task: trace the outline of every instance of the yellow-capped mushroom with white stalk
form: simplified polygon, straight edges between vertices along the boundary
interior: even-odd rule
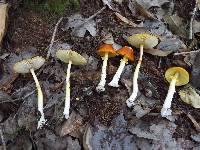
[[[189,74],[184,68],[180,67],[172,67],[170,68],[165,72],[165,76],[166,80],[170,83],[169,89],[165,100],[163,106],[161,110],[161,115],[162,117],[166,117],[171,116],[171,112],[172,112],[171,108],[171,104],[173,97],[174,93],[176,92],[175,87],[175,86],[179,86],[186,85],[189,81]]]
[[[157,37],[150,34],[144,33],[140,34],[135,34],[131,36],[127,39],[130,44],[135,47],[140,48],[140,54],[138,62],[136,67],[135,70],[133,77],[133,91],[129,98],[126,102],[128,107],[132,107],[137,96],[138,92],[138,85],[137,78],[138,80],[139,71],[142,61],[144,49],[151,49],[157,45],[158,43],[158,39]]]
[[[20,73],[23,74],[27,73],[31,73],[34,79],[36,86],[38,94],[38,111],[39,111],[41,116],[38,122],[38,127],[36,128],[41,128],[45,123],[46,121],[43,110],[43,95],[40,84],[34,71],[38,69],[44,64],[45,60],[43,57],[38,56],[28,59],[23,60],[18,62],[15,64],[14,64],[13,68],[16,73]]]
[[[69,117],[70,101],[70,72],[72,63],[74,65],[85,65],[87,62],[87,60],[82,56],[76,52],[69,49],[70,50],[59,50],[56,52],[56,56],[59,60],[63,61],[63,62],[68,64],[66,79],[66,93],[65,102],[64,111],[63,113],[66,119],[70,118]]]

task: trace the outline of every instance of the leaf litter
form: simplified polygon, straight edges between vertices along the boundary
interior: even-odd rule
[[[23,81],[16,80],[17,76],[12,80],[6,76],[6,83],[8,86],[2,92],[2,103],[11,103],[15,101],[17,110],[0,123],[4,128],[3,132],[6,139],[14,141],[18,145],[23,139],[34,138],[34,142],[29,140],[25,141],[27,145],[26,149],[32,148],[36,145],[37,149],[81,149],[81,145],[86,149],[166,149],[190,149],[194,147],[194,143],[189,137],[193,134],[188,133],[186,137],[179,137],[177,131],[181,125],[175,121],[185,120],[183,116],[179,115],[174,122],[161,119],[159,115],[160,107],[166,95],[167,85],[163,79],[164,72],[168,66],[172,66],[172,62],[175,57],[171,58],[171,53],[187,49],[186,42],[182,37],[186,37],[187,29],[185,23],[179,14],[175,14],[179,19],[173,18],[172,11],[174,11],[174,2],[166,0],[159,1],[155,0],[150,2],[141,0],[124,2],[113,2],[112,0],[95,2],[95,6],[91,9],[93,13],[103,7],[101,5],[107,5],[102,12],[89,21],[85,16],[88,16],[87,11],[71,15],[58,31],[56,41],[54,41],[52,53],[53,58],[48,62],[46,67],[41,69],[38,74],[44,93],[45,114],[47,115],[48,121],[45,129],[37,131],[35,125],[37,121],[36,100],[35,86],[28,75],[17,77]],[[116,43],[117,47],[124,46],[127,42],[121,37],[127,33],[132,34],[130,31],[139,32],[147,32],[158,35],[160,40],[158,46],[151,50],[145,50],[144,62],[139,80],[139,84],[140,94],[138,95],[137,104],[133,109],[126,109],[124,103],[132,89],[132,71],[135,66],[131,64],[127,65],[121,79],[119,89],[114,89],[106,86],[107,93],[102,95],[98,94],[94,90],[100,75],[100,58],[96,56],[96,50],[101,43],[103,33],[111,33],[112,39],[108,42]],[[74,48],[85,56],[89,63],[83,67],[73,67],[71,76],[72,100],[70,114],[70,119],[63,121],[62,113],[65,94],[65,78],[67,66],[54,59],[56,50],[61,48],[62,49]],[[29,52],[26,50],[18,53],[7,53],[0,58],[5,62],[2,64],[10,66],[10,71],[3,71],[13,76],[12,67],[13,63],[23,58],[46,53],[41,51]],[[113,58],[109,61],[108,76],[109,81],[117,70],[118,62],[118,58]],[[173,109],[182,109],[188,106],[178,106],[179,102],[173,100]],[[31,131],[32,135],[19,136],[17,132],[19,129],[23,134],[27,131]],[[195,32],[198,31],[198,23],[194,22]],[[123,5],[130,9],[130,12],[124,11]],[[161,66],[158,68],[160,58],[157,56],[162,56]],[[87,6],[81,6],[89,9],[93,2]],[[136,49],[135,54],[137,62],[138,53]],[[180,24],[184,26],[184,30],[179,28]],[[171,18],[170,23],[164,16]],[[13,142],[7,146],[14,147]],[[192,67],[196,61],[191,61]],[[27,51],[29,55],[22,54]],[[157,120],[151,119],[152,117],[157,118]],[[184,127],[185,132],[189,131]],[[7,81],[12,81],[9,85]],[[195,95],[198,93],[191,92]]]

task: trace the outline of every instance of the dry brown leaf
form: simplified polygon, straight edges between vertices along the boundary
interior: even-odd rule
[[[115,12],[115,14],[117,17],[119,19],[123,22],[133,27],[137,27],[137,24],[136,24],[129,20],[125,17],[120,14],[121,13]]]
[[[144,17],[151,20],[156,20],[156,18],[152,15],[154,14],[152,14],[146,10],[143,6],[136,2],[135,5],[136,3],[136,8],[139,13]]]
[[[90,125],[88,124],[86,127],[85,132],[83,138],[83,146],[85,150],[92,150],[92,145],[91,147],[90,141],[92,137],[92,130]]]
[[[80,128],[83,124],[83,121],[81,116],[73,111],[70,115],[70,118],[62,124],[61,128],[57,130],[59,130],[59,134],[61,137],[69,134],[73,132],[75,132],[80,129]]]
[[[8,11],[8,4],[0,4],[0,20],[1,18],[0,25],[0,44],[2,40],[5,32],[6,26],[6,21],[7,17],[8,13],[7,15]]]
[[[164,57],[170,54],[171,53],[173,52],[168,50],[169,51],[165,51],[157,49],[144,49],[144,52],[154,55],[162,57]]]

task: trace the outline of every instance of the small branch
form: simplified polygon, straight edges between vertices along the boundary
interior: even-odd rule
[[[0,132],[0,134],[3,146],[3,149],[6,150],[6,145],[3,134],[2,129],[1,127]]]
[[[174,53],[173,55],[175,56],[180,55],[184,55],[189,54],[196,53],[200,52],[200,49],[198,50],[187,52]]]
[[[195,127],[198,132],[200,132],[200,127],[199,123],[195,120],[193,116],[188,113],[187,115],[190,120],[191,120]]]
[[[49,59],[51,52],[54,41],[56,35],[57,29],[59,25],[63,19],[63,17],[61,17],[56,24],[54,30],[51,41],[48,52],[47,53],[47,59]]]
[[[197,9],[197,0],[196,1],[195,6],[192,12],[191,11],[191,16],[189,30],[189,38],[190,40],[193,39],[193,23],[194,19]]]

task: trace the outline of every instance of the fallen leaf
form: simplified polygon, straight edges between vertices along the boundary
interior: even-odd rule
[[[194,135],[189,136],[196,142],[200,143],[200,134],[196,134]]]
[[[72,16],[68,18],[68,22],[66,26],[66,29],[72,29],[72,33],[74,36],[83,37],[84,37],[84,36],[87,30],[92,36],[95,36],[97,32],[96,26],[96,22],[93,20],[87,21],[89,22],[83,22],[86,20],[79,14],[76,14],[72,15]]]
[[[92,146],[91,146],[90,142],[92,138],[92,127],[88,124],[86,127],[85,132],[83,138],[83,146],[85,150],[92,150]]]
[[[133,27],[137,27],[137,24],[136,24],[129,20],[125,17],[120,14],[121,13],[115,12],[115,14],[117,17],[119,19],[123,22]]]
[[[168,3],[170,1],[168,0],[136,0],[138,4],[139,4],[144,7],[144,8],[148,10],[149,8],[154,7],[161,7],[164,3]]]
[[[1,17],[0,26],[0,44],[2,40],[6,29],[6,23],[7,17],[8,13],[7,15],[8,11],[8,4],[0,3],[0,19]]]
[[[148,124],[143,121],[139,121],[135,126],[131,126],[129,130],[130,132],[138,137],[146,139],[153,140],[150,142],[154,144],[152,145],[159,147],[158,149],[166,149],[170,150],[171,149],[175,150],[179,150],[180,147],[179,147],[178,143],[173,137],[174,132],[176,131],[176,127],[177,127],[174,123],[164,120],[163,120],[158,123],[154,124],[152,123]]]
[[[159,49],[165,51],[170,51],[177,52],[178,50],[182,48],[186,48],[185,44],[179,39],[177,38],[167,38],[162,41],[157,45],[157,49]]]
[[[194,20],[193,23],[193,33],[195,33],[200,32],[200,22],[196,20]]]
[[[166,50],[152,49],[144,49],[144,52],[154,55],[162,57],[164,57],[170,54],[171,53],[173,52],[170,50]]]
[[[166,21],[169,26],[169,29],[175,34],[180,36],[183,37],[187,38],[187,33],[188,33],[186,29],[186,25],[181,17],[180,17],[176,15],[168,16],[170,15],[164,17],[165,23]]]
[[[200,96],[195,90],[192,86],[188,85],[186,86],[178,92],[182,101],[193,106],[195,108],[200,108]]]
[[[64,122],[58,131],[59,135],[62,137],[76,131],[78,131],[83,124],[83,121],[81,116],[75,112],[73,111],[70,115],[69,119]]]
[[[144,17],[148,19],[155,20],[156,20],[156,19],[153,14],[152,14],[146,9],[141,5],[139,3],[135,2],[135,7],[138,12]]]

